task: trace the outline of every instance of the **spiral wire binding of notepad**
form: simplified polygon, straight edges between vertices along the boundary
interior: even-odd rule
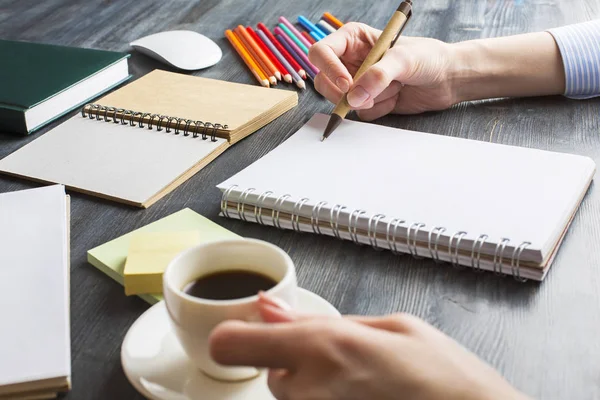
[[[340,230],[340,212],[348,208],[338,203],[328,208],[328,201],[318,201],[312,208],[310,223],[312,230],[315,234],[322,234],[320,222],[328,223],[334,237],[341,239]],[[398,227],[403,224],[407,227],[406,244],[409,253],[416,258],[421,258],[417,253],[417,235],[420,230],[425,230],[426,224],[417,222],[409,225],[406,220],[398,218],[391,218],[387,224],[385,239],[387,243],[387,249],[395,254],[399,254],[396,236]],[[281,207],[292,195],[286,194],[275,197],[272,191],[268,190],[263,192],[258,197],[253,212],[255,222],[264,225],[269,225],[263,219],[262,210],[266,199],[271,198],[275,199],[271,214],[271,225],[282,230],[280,219]],[[428,230],[427,248],[432,259],[437,263],[444,262],[440,258],[438,248],[439,241],[446,228],[437,225]],[[513,278],[520,282],[524,282],[528,279],[521,276],[520,264],[521,254],[532,243],[526,241],[514,248],[511,258],[510,267]],[[463,231],[458,231],[449,236],[448,255],[453,266],[459,269],[459,248],[461,240],[469,232]],[[385,218],[385,214],[372,214],[368,221],[367,237],[371,246],[376,250],[382,250],[386,248],[379,246],[377,236],[377,227],[381,220]],[[470,259],[472,269],[476,272],[483,272],[480,266],[481,249],[489,235],[481,233],[472,244]],[[496,245],[493,258],[493,272],[497,275],[502,276],[507,275],[501,271],[506,247],[511,241],[507,238],[503,238]],[[357,228],[359,217],[368,213],[364,210],[356,209],[348,215],[348,233],[352,241],[360,245],[358,238]],[[254,192],[256,188],[248,188],[241,193],[235,207],[235,211],[241,220],[249,222],[245,212],[248,195]],[[304,197],[295,202],[290,217],[291,226],[294,231],[300,232],[299,211],[311,199]],[[229,197],[236,185],[232,185],[223,192],[221,203],[221,211],[224,216],[230,218]],[[326,208],[330,210],[330,218],[324,221],[319,217],[321,210]]]
[[[163,127],[168,134],[173,130],[175,135],[183,134],[183,136],[191,136],[194,138],[201,136],[202,140],[207,140],[209,136],[212,142],[216,141],[216,136],[217,132],[228,129],[228,125],[223,125],[218,123],[214,124],[209,122],[198,121],[152,113],[144,112],[100,105],[100,104],[89,103],[83,106],[81,110],[81,114],[83,118],[95,119],[98,121],[111,122],[122,125],[138,126],[140,128],[146,127],[151,131],[155,126],[157,131],[162,131]]]

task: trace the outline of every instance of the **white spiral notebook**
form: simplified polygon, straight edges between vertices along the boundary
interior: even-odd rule
[[[513,276],[518,279],[543,280],[572,219],[593,179],[595,162],[586,157],[410,131],[346,120],[325,142],[320,141],[328,116],[318,114],[284,143],[262,158],[218,186],[223,193],[221,207],[223,216],[277,227],[328,235],[389,250]]]

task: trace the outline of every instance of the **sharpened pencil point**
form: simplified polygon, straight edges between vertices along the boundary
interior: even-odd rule
[[[329,137],[334,130],[341,124],[342,120],[342,119],[339,115],[335,114],[331,114],[330,118],[324,132],[323,136],[322,141]]]

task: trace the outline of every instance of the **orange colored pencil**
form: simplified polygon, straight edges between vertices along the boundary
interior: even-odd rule
[[[235,31],[242,40],[242,42],[255,58],[263,69],[263,71],[267,73],[272,84],[277,84],[277,80],[281,80],[282,78],[281,74],[275,67],[272,63],[252,38],[246,30],[244,26],[238,25]],[[271,80],[271,76],[272,77],[276,78],[275,83]]]
[[[311,38],[310,34],[305,31],[302,31],[301,33],[304,38],[308,40],[311,44],[315,44],[316,42],[316,41],[312,36]]]
[[[266,87],[270,87],[268,78],[264,74],[260,68],[255,62],[250,54],[246,50],[243,45],[231,30],[226,30],[225,35],[231,44],[246,64],[247,66],[262,86]]]
[[[276,57],[266,45],[260,38],[257,34],[252,27],[248,26],[246,30],[273,64],[275,66],[276,70],[280,72],[284,81],[288,83],[292,83],[292,78],[290,74],[287,70],[279,61]]]
[[[323,15],[324,20],[325,19],[332,25],[337,29],[341,28],[343,25],[343,23],[329,12],[325,12]]]

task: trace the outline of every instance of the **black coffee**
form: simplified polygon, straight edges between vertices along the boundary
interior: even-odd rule
[[[247,297],[255,295],[260,291],[266,291],[274,287],[278,283],[269,277],[253,271],[237,270],[226,270],[201,277],[187,284],[184,288],[184,292],[192,296],[205,299],[216,300],[227,300]]]

